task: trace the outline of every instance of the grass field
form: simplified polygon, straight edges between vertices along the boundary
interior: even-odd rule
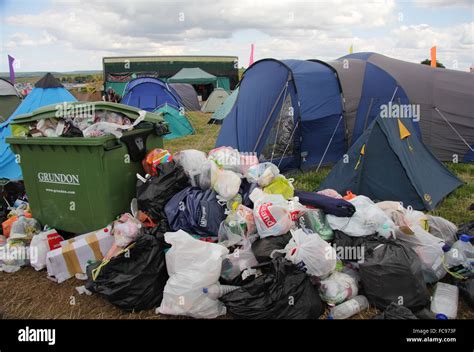
[[[37,272],[31,268],[24,268],[13,274],[0,273],[0,318],[31,319],[166,319],[170,317],[155,314],[154,310],[135,313],[124,312],[114,307],[96,295],[89,296],[79,295],[74,288],[84,284],[80,280],[70,279],[59,285],[48,279],[45,271]],[[465,164],[451,164],[447,166],[464,181],[465,185],[457,190],[443,201],[433,213],[458,224],[470,220],[474,217],[467,209],[470,204],[474,202],[474,166]],[[195,129],[197,134],[179,139],[165,142],[165,147],[174,152],[185,149],[196,149],[207,151],[212,149],[219,130],[219,126],[213,125],[208,125],[209,115],[198,113],[191,113],[189,118]],[[324,168],[318,173],[310,172],[294,176],[296,188],[306,190],[314,190],[329,172],[329,168]],[[460,300],[458,318],[467,319],[474,319],[474,311],[468,307],[464,301]],[[379,312],[374,308],[369,309],[353,317],[357,319],[370,319]],[[325,319],[328,311],[320,318]]]

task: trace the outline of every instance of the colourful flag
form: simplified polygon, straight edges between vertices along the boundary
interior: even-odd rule
[[[251,48],[249,62],[249,66],[251,66],[254,62],[254,44],[251,44]]]
[[[9,67],[10,77],[10,81],[13,83],[15,83],[15,74],[13,64],[15,60],[12,56],[8,55]]]
[[[353,52],[353,45],[352,43],[349,49],[349,54],[352,54]]]
[[[436,46],[433,46],[431,49],[431,67],[437,67],[436,50]]]

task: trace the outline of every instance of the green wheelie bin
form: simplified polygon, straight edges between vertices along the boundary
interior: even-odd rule
[[[11,146],[21,167],[25,186],[33,217],[39,220],[41,224],[72,233],[84,233],[96,230],[106,226],[122,213],[130,211],[130,203],[136,193],[136,173],[143,173],[141,161],[148,150],[163,147],[162,136],[168,132],[167,127],[161,115],[149,113],[125,105],[105,102],[87,103],[94,104],[95,111],[104,110],[122,114],[133,120],[144,115],[145,119],[132,130],[124,132],[121,138],[110,135],[98,137],[10,137],[6,139]],[[54,105],[36,110],[32,114],[19,115],[12,124],[23,126],[44,118],[55,118],[57,109]]]

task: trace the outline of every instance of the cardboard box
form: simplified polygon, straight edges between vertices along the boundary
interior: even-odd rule
[[[112,236],[111,225],[106,228],[82,235],[61,242],[61,247],[47,253],[47,267],[48,275],[54,280],[60,283],[77,274],[85,274],[87,265],[92,261],[102,260],[114,243],[114,237]]]

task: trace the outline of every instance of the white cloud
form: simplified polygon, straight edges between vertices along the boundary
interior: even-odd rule
[[[399,11],[398,4],[391,0],[369,1],[301,1],[293,0],[282,3],[272,0],[246,0],[219,2],[209,0],[174,2],[169,1],[127,0],[98,2],[94,0],[70,1],[54,1],[52,8],[39,14],[10,16],[6,18],[6,23],[15,29],[15,33],[5,40],[7,47],[23,48],[32,47],[65,47],[71,57],[81,57],[81,63],[67,61],[68,68],[96,61],[93,68],[100,68],[102,56],[121,55],[153,55],[184,54],[239,55],[241,65],[247,65],[250,41],[256,43],[256,58],[272,57],[283,58],[316,58],[326,60],[334,59],[347,53],[352,43],[356,51],[373,51],[411,61],[419,61],[427,56],[433,43],[439,46],[440,59],[445,55],[450,60],[457,59],[463,69],[467,68],[473,60],[473,23],[467,23],[448,28],[435,27],[425,24],[404,25],[394,29]],[[23,33],[21,29],[41,31],[41,36],[32,37]],[[437,1],[437,7],[446,1]],[[58,53],[55,57],[61,57],[64,53]]]

